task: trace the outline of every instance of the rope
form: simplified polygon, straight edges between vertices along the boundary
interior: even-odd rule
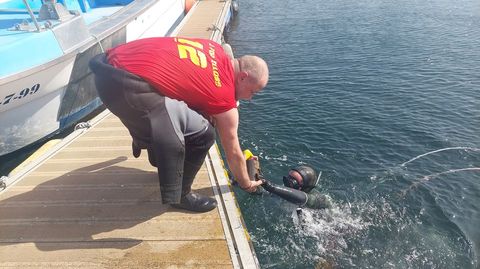
[[[6,180],[9,178],[5,176],[2,176],[0,179],[0,191],[5,190],[6,188]]]
[[[81,122],[77,124],[76,124],[74,128],[75,131],[81,129],[87,129],[91,127],[91,124],[88,122]]]
[[[95,38],[93,39],[95,39],[97,44],[99,44],[100,48],[102,53],[105,53],[105,51],[102,45],[100,40],[99,40],[97,36],[92,34],[91,36]]]

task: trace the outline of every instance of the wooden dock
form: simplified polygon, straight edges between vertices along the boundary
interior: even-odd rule
[[[13,183],[0,193],[0,268],[231,268],[259,268],[258,262],[250,242],[234,197],[224,173],[223,167],[216,145],[212,148],[193,185],[193,189],[216,198],[219,205],[217,209],[206,213],[191,213],[161,204],[156,168],[150,166],[145,150],[137,160],[131,156],[131,138],[127,130],[115,116],[106,110],[90,121],[87,128],[77,130],[62,141],[44,152],[39,158],[12,177]],[[231,2],[204,0],[197,3],[181,24],[175,35],[182,36],[210,38],[219,42]]]

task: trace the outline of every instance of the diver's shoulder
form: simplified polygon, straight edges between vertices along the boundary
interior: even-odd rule
[[[332,207],[332,203],[331,198],[327,195],[321,192],[318,189],[314,188],[308,194],[308,200],[306,206],[306,207],[310,208],[319,209],[331,208]]]

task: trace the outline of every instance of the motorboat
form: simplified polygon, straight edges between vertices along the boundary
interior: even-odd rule
[[[59,3],[55,0],[0,0],[0,156],[8,154],[31,144],[47,138],[72,126],[99,108],[102,104],[96,93],[93,76],[88,67],[88,62],[92,57],[117,45],[141,38],[169,35],[185,16],[185,0],[63,0]]]

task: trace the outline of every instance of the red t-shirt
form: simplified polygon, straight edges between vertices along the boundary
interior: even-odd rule
[[[124,44],[112,49],[107,52],[108,61],[115,67],[125,70],[141,77],[151,84],[162,94],[171,98],[183,101],[191,108],[207,115],[212,115],[224,112],[237,107],[235,98],[234,75],[233,67],[229,58],[220,45],[210,40],[193,38],[167,37],[141,39]]]

